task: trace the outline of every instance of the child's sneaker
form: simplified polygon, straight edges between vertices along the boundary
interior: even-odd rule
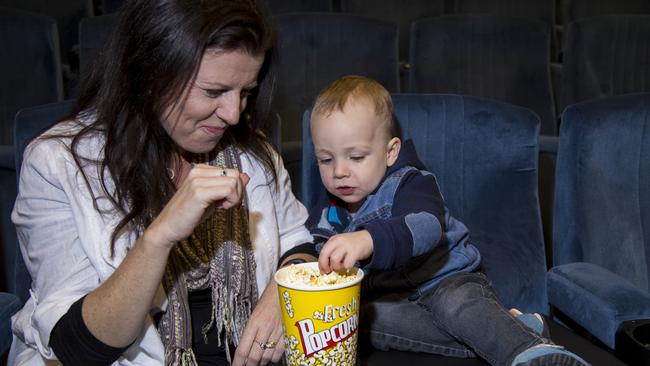
[[[550,344],[540,344],[524,351],[515,358],[512,364],[514,366],[547,366],[551,365],[556,366],[590,366],[587,362],[575,354],[567,350],[561,346]]]
[[[530,329],[534,331],[537,334],[549,340],[550,340],[550,332],[548,327],[546,323],[541,315],[537,313],[523,313],[515,308],[509,310],[510,314],[519,320]]]
[[[548,327],[546,323],[541,315],[537,313],[520,313],[519,315],[515,315],[515,317],[536,333],[547,339],[550,339],[550,332]]]

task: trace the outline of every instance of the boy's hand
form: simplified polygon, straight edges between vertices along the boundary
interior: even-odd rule
[[[337,271],[345,270],[353,268],[357,261],[369,258],[373,252],[373,243],[372,238],[367,229],[355,232],[335,235],[328,240],[322,249],[319,256],[319,268],[322,273],[330,273],[332,270]]]

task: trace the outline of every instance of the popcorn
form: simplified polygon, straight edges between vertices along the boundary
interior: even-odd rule
[[[350,274],[346,273],[340,273],[333,271],[328,274],[321,274],[317,268],[303,266],[291,265],[287,270],[285,280],[289,284],[293,285],[322,286],[341,284],[355,281],[357,277],[356,271]]]

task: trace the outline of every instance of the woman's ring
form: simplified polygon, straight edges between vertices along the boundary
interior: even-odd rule
[[[222,170],[221,175],[223,176],[227,176],[227,174],[226,170]]]
[[[274,341],[262,342],[257,341],[257,342],[262,350],[273,349],[277,344],[278,343]]]

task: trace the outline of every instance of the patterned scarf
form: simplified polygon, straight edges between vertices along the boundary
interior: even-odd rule
[[[159,330],[165,349],[165,365],[172,366],[198,365],[192,350],[192,334],[188,292],[211,288],[212,298],[212,318],[203,327],[202,332],[207,343],[207,334],[214,326],[219,334],[219,345],[225,349],[227,358],[231,361],[229,347],[231,343],[236,346],[243,331],[249,316],[257,301],[256,266],[248,229],[248,209],[243,205],[226,210],[217,208],[212,216],[196,227],[191,237],[176,244],[171,252],[163,279],[163,284],[168,296],[168,306],[159,323]],[[222,148],[218,147],[216,156],[206,157],[210,165],[228,168],[240,169],[240,163],[236,148],[229,146]]]

